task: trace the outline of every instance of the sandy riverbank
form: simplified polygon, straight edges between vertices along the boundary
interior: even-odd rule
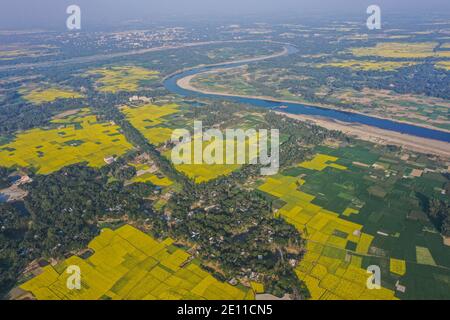
[[[379,144],[390,144],[400,146],[406,149],[418,152],[437,155],[446,158],[450,159],[450,144],[445,142],[403,134],[392,131],[380,129],[374,127],[352,123],[346,123],[326,118],[315,117],[303,115],[298,115],[279,112],[275,112],[297,120],[312,122],[327,129],[340,131],[350,136],[352,136],[362,140],[373,142]]]
[[[163,79],[163,81],[177,74],[188,71],[194,69],[205,67],[218,67],[227,65],[232,64],[244,64],[249,63],[266,60],[281,57],[286,55],[290,52],[287,47],[283,47],[283,50],[269,55],[262,56],[250,58],[244,58],[240,60],[236,60],[228,61],[223,62],[214,64],[202,64],[191,67],[184,68],[167,75]],[[228,67],[224,68],[216,69],[200,73],[188,78],[189,78],[189,82],[185,84],[191,87],[194,91],[202,92],[198,89],[190,86],[190,81],[194,76],[202,74],[212,73],[219,72],[225,70],[232,69],[236,67]],[[278,42],[265,41],[271,43],[276,43]],[[238,68],[242,66],[238,66]]]

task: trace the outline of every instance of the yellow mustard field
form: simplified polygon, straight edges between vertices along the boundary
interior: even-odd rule
[[[254,299],[253,290],[242,287],[236,287],[218,280],[202,269],[195,260],[191,260],[190,255],[183,250],[173,245],[173,240],[169,238],[161,242],[129,225],[125,225],[117,230],[103,229],[100,235],[90,242],[89,247],[95,253],[85,260],[75,256],[71,257],[55,266],[46,266],[43,273],[23,284],[21,288],[32,293],[39,300],[87,300],[106,299],[121,300],[125,299],[144,300],[164,299],[168,300],[191,299]],[[68,289],[67,282],[69,275],[66,271],[68,266],[79,266],[81,273],[81,289]]]
[[[48,174],[69,165],[84,162],[93,167],[100,167],[106,164],[104,158],[112,156],[121,156],[133,147],[120,132],[120,128],[116,125],[108,122],[98,122],[96,116],[90,114],[89,109],[83,109],[80,113],[57,120],[51,121],[55,128],[47,129],[37,128],[18,133],[13,141],[0,147],[0,165],[6,167],[20,167],[35,168],[39,174]]]
[[[61,99],[69,99],[82,98],[83,96],[82,94],[69,90],[62,89],[58,88],[49,88],[45,89],[21,90],[21,93],[25,99],[35,104],[40,104],[48,102],[52,102]]]
[[[326,168],[329,167],[335,168],[340,170],[344,170],[348,169],[344,166],[339,165],[334,163],[334,162],[338,160],[338,158],[331,156],[321,154],[317,154],[311,161],[306,161],[297,165],[300,167],[313,170],[322,171]]]
[[[442,51],[433,51],[439,43],[433,42],[421,42],[417,43],[405,42],[383,42],[378,44],[374,47],[365,47],[355,48],[350,51],[355,56],[361,57],[362,56],[374,56],[386,58],[402,58],[421,59],[431,57],[450,57],[450,52]]]
[[[210,164],[205,161],[205,159],[199,163],[194,163],[194,142],[190,143],[190,147],[185,148],[190,150],[190,152],[180,154],[176,154],[187,163],[175,164],[175,168],[186,175],[197,183],[203,183],[215,179],[219,177],[228,175],[240,168],[242,165],[238,163],[237,159],[238,153],[238,147],[234,140],[228,139],[228,140],[224,137],[223,139],[210,141],[202,141],[202,152],[203,156],[210,156],[211,159],[215,159],[218,161]],[[254,135],[246,138],[245,143],[245,163],[249,163],[250,157],[249,145],[257,145],[258,135]],[[234,158],[233,163],[235,164],[226,164],[227,150],[227,143],[230,147],[230,152]],[[172,151],[169,151],[164,154],[168,159],[172,159]],[[217,150],[221,150],[222,156],[218,152],[216,155]]]
[[[450,70],[450,61],[442,61],[438,62],[434,65],[438,68],[444,69],[446,70]]]
[[[136,108],[126,106],[122,107],[121,110],[132,125],[143,134],[146,139],[151,143],[155,145],[159,145],[171,139],[171,135],[173,130],[164,126],[165,119],[164,118],[179,112],[179,106],[175,104],[169,104],[161,106],[153,105],[146,105],[139,107],[134,107]]]
[[[113,67],[101,68],[88,71],[88,75],[93,75],[100,76],[95,82],[97,90],[101,92],[118,93],[116,92],[124,91],[133,92],[138,90],[140,82],[144,80],[153,80],[158,79],[159,72],[156,71],[134,66],[111,66]]]
[[[406,274],[406,262],[403,260],[391,258],[390,261],[390,272],[401,276]]]
[[[170,140],[174,129],[165,127],[165,123],[170,116],[180,112],[179,106],[175,104],[162,105],[164,106],[152,105],[146,105],[139,107],[131,107],[125,106],[120,109],[135,128],[140,131],[149,142],[155,145],[160,145]],[[194,164],[192,160],[190,164],[178,164],[175,166],[178,171],[182,172],[199,183],[205,182],[216,178],[220,176],[229,174],[242,166],[235,164],[231,165],[223,164]],[[171,151],[169,150],[163,154],[169,159],[171,159]],[[191,153],[184,156],[193,158],[193,144],[192,146]],[[211,143],[204,142],[203,147],[203,151]],[[155,178],[147,175],[145,178]],[[226,141],[223,141],[223,145],[225,146]],[[249,141],[245,142],[248,146]]]
[[[355,70],[372,71],[393,71],[403,67],[411,66],[417,64],[417,62],[399,61],[381,61],[359,60],[344,60],[340,61],[333,61],[325,63],[316,64],[315,66],[319,68],[325,67],[348,68]]]
[[[215,164],[210,165],[206,164],[181,164],[175,166],[178,171],[182,172],[199,184],[205,182],[212,180],[221,176],[227,175],[238,169],[241,166],[237,165]]]

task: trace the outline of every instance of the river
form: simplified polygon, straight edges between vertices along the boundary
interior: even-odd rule
[[[231,95],[211,94],[185,89],[180,87],[177,82],[186,77],[199,74],[217,69],[233,68],[253,62],[265,59],[260,57],[253,59],[248,59],[240,61],[208,66],[203,66],[181,71],[168,77],[164,82],[166,89],[173,93],[186,97],[193,98],[209,98],[230,100],[239,103],[247,104],[293,114],[298,114],[312,116],[317,116],[329,118],[349,123],[355,123],[372,126],[381,129],[393,131],[404,134],[446,142],[450,142],[450,133],[438,130],[417,126],[410,124],[349,112],[308,105],[300,103],[283,102],[267,99],[236,96]],[[299,50],[291,46],[286,46],[286,51],[282,54],[267,57],[265,60],[277,58],[283,55],[293,54]]]

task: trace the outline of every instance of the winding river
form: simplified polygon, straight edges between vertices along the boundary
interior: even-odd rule
[[[325,117],[348,123],[355,123],[372,126],[381,129],[393,131],[404,134],[446,142],[450,142],[450,132],[443,131],[417,126],[411,124],[354,113],[303,104],[302,103],[282,102],[268,99],[204,93],[197,91],[182,88],[178,85],[178,81],[184,78],[218,69],[233,68],[253,62],[258,61],[276,58],[284,55],[288,55],[299,51],[294,47],[287,45],[282,53],[270,56],[244,60],[233,62],[207,66],[203,66],[181,71],[168,77],[164,82],[166,89],[181,96],[193,98],[209,98],[224,99],[265,108],[281,111],[286,113]]]

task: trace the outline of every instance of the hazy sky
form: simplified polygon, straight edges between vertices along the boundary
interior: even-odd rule
[[[378,4],[385,13],[398,13],[403,11],[407,14],[431,12],[443,13],[450,12],[450,0],[445,0],[1,0],[0,9],[0,28],[57,27],[64,24],[67,16],[65,12],[68,5],[73,4],[79,5],[82,10],[82,15],[85,23],[101,25],[130,20],[141,19],[150,20],[197,15],[213,19],[221,16],[238,18],[244,15],[250,15],[268,17],[275,15],[288,14],[301,16],[310,13],[329,15],[336,15],[337,19],[344,14],[365,14],[365,10],[369,4]]]

